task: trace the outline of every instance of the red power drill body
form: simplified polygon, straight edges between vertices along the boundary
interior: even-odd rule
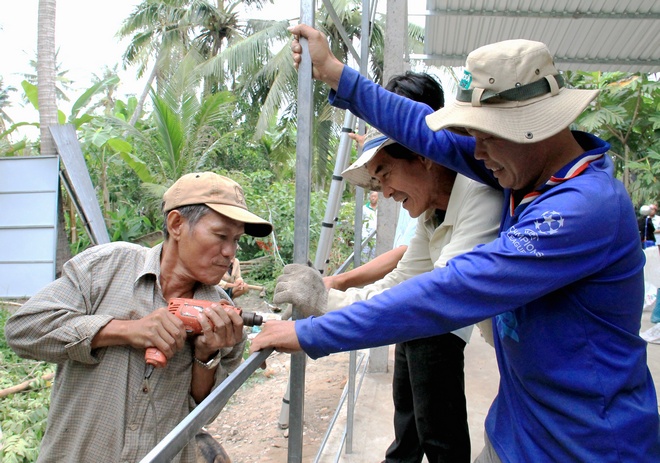
[[[219,304],[226,309],[231,309],[238,313],[242,318],[245,326],[257,326],[262,324],[263,318],[259,315],[253,312],[246,312],[224,300],[217,302],[193,299],[181,298],[171,298],[168,305],[168,310],[183,322],[188,335],[196,335],[202,333],[202,328],[197,317],[197,315],[213,304]],[[154,347],[146,348],[145,357],[146,363],[157,368],[164,367],[167,363],[167,359],[163,353]]]

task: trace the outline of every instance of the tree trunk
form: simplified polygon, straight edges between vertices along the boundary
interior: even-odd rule
[[[39,0],[38,15],[37,71],[41,155],[56,155],[57,153],[53,138],[49,130],[49,126],[58,124],[56,86],[56,60],[55,37],[56,13],[56,0]],[[60,276],[63,263],[71,257],[71,253],[65,227],[63,197],[61,187],[58,192],[58,217],[56,263],[56,276]]]
[[[622,174],[624,186],[626,190],[629,194],[631,193],[630,188],[630,170],[629,166],[630,158],[630,150],[627,144],[624,144],[624,148],[623,171],[623,176]]]
[[[134,126],[142,113],[144,104],[148,95],[152,85],[156,77],[158,70],[158,58],[155,62],[150,75],[136,106],[136,108],[129,122],[130,126]]]
[[[38,19],[37,69],[38,81],[38,94],[41,146],[41,155],[57,155],[54,142],[49,130],[49,126],[57,124],[56,75],[55,27],[56,23],[56,0],[39,0]]]
[[[76,210],[72,202],[67,203],[67,208],[69,212],[70,236],[70,243],[75,244],[78,240],[77,228],[76,219]]]

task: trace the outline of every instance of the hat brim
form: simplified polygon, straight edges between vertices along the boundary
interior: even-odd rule
[[[370,175],[367,169],[367,163],[382,149],[387,146],[395,143],[395,141],[386,137],[385,140],[375,146],[365,149],[360,157],[342,173],[343,178],[350,183],[360,187],[374,191],[381,191],[381,187],[380,183]]]
[[[220,204],[206,203],[207,206],[217,212],[236,221],[244,223],[245,234],[256,237],[264,237],[269,235],[272,231],[273,227],[271,223],[244,209],[234,206]]]
[[[437,131],[445,128],[459,134],[468,135],[466,129],[475,129],[517,143],[534,143],[547,139],[570,126],[598,94],[598,90],[583,90],[562,88],[556,95],[542,97],[524,102],[497,104],[484,104],[480,106],[473,106],[469,103],[455,102],[427,116],[426,123],[432,130]]]

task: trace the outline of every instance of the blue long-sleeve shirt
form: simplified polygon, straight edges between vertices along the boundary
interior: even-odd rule
[[[660,462],[660,440],[656,392],[646,364],[646,343],[638,336],[643,304],[643,254],[640,246],[634,210],[623,185],[613,176],[608,143],[582,132],[573,134],[586,152],[556,173],[546,184],[514,201],[512,191],[506,189],[499,239],[453,259],[446,266],[399,284],[396,289],[320,317],[296,321],[296,330],[301,346],[313,359],[334,352],[390,344],[447,332],[493,316],[496,353],[501,377],[499,390],[486,419],[486,431],[500,459],[505,463],[554,461],[569,462]],[[337,91],[330,94],[331,103],[351,111],[407,147],[476,180],[499,187],[491,172],[472,155],[472,139],[444,131],[432,132],[423,120],[432,109],[386,91],[346,67]]]

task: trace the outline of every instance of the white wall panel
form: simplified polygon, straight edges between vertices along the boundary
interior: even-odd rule
[[[58,156],[37,156],[33,157],[8,157],[0,158],[0,298],[17,298],[31,296],[55,278],[55,270],[57,207],[57,197],[59,160]]]

